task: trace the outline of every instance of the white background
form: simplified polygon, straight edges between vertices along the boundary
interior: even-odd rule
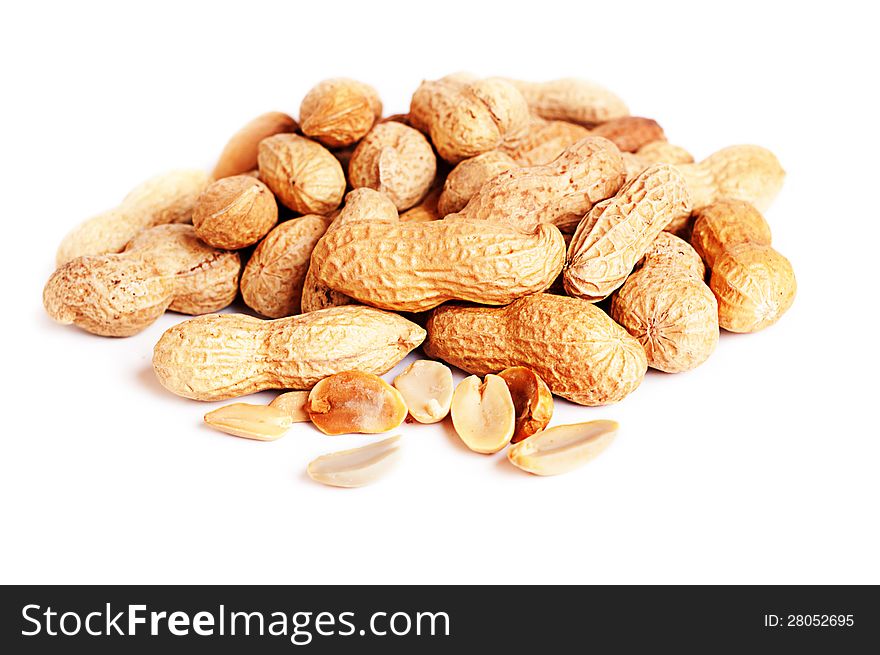
[[[446,2],[436,3],[23,3],[2,9],[2,218],[6,265],[2,333],[3,364],[0,577],[1,582],[190,583],[474,582],[879,583],[877,356],[878,131],[876,18],[862,2],[808,3],[528,3]],[[184,317],[170,314],[138,336],[114,341],[53,324],[41,308],[41,289],[52,270],[56,245],[73,224],[117,203],[131,187],[155,173],[179,167],[210,167],[228,136],[250,117],[273,108],[297,115],[301,97],[317,80],[344,74],[378,87],[389,113],[405,111],[419,81],[459,70],[540,80],[572,75],[598,80],[625,97],[633,113],[657,118],[671,139],[701,158],[730,143],[758,143],[775,151],[789,174],[784,189],[768,214],[776,246],[794,265],[800,287],[793,309],[775,326],[755,335],[723,335],[715,356],[694,372],[673,376],[650,372],[640,389],[618,405],[590,410],[558,401],[555,424],[610,417],[623,426],[612,448],[585,468],[560,478],[533,478],[509,466],[502,454],[482,457],[465,450],[448,427],[402,426],[404,455],[395,475],[368,489],[338,490],[312,483],[303,471],[317,454],[368,442],[365,436],[328,437],[303,424],[275,443],[250,442],[209,431],[200,422],[209,406],[174,397],[160,388],[150,368],[151,348],[163,331]]]

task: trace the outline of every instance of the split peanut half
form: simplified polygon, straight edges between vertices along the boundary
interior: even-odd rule
[[[399,436],[395,436],[358,448],[334,452],[319,457],[308,464],[307,473],[312,479],[327,485],[350,488],[363,486],[371,483],[383,476],[392,468],[399,456]]]
[[[411,364],[393,380],[393,385],[402,395],[411,415],[416,421],[426,424],[435,423],[444,419],[449,413],[453,395],[454,383],[450,368],[442,363],[430,360],[417,360]]]
[[[307,399],[306,410],[313,424],[324,433],[332,435],[351,433],[379,433],[386,432],[400,425],[406,417],[408,412],[406,404],[399,391],[374,374],[357,371],[344,371],[323,379],[312,388]]]
[[[544,429],[549,423],[552,416],[554,407],[552,394],[547,385],[539,375],[527,367],[518,366],[505,369],[498,374],[507,383],[513,402],[515,410],[515,426],[514,433],[511,443],[517,443]]]
[[[310,391],[291,391],[279,395],[268,405],[283,412],[290,418],[292,422],[309,422],[310,420],[306,407]]]
[[[222,432],[236,436],[263,441],[272,441],[282,436],[291,426],[293,421],[286,413],[275,407],[242,403],[235,403],[218,408],[204,415],[204,420],[209,426]]]
[[[483,382],[475,375],[465,378],[454,391],[451,406],[452,421],[456,432],[468,448],[478,453],[491,454],[500,451],[509,443],[514,433],[515,425],[515,408],[506,382],[500,376],[488,374]]]
[[[603,452],[615,437],[619,426],[617,422],[606,420],[598,420],[584,423],[557,426],[537,433],[526,440],[510,447],[507,454],[509,461],[520,469],[536,475],[549,476],[568,472],[585,464]]]

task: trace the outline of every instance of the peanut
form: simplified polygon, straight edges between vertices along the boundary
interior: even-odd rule
[[[466,378],[459,383],[453,394],[451,404],[451,416],[455,431],[469,449],[482,454],[491,454],[497,452],[507,446],[513,436],[515,427],[515,410],[509,389],[505,381],[496,375],[489,374],[483,382],[476,374]]]
[[[264,441],[273,441],[284,435],[293,422],[287,414],[279,409],[270,406],[241,403],[234,403],[206,413],[204,417],[205,423],[217,430],[236,436]]]
[[[374,374],[357,371],[345,371],[330,376],[317,383],[310,391],[306,405],[306,410],[312,423],[325,434],[334,435],[350,433],[379,433],[386,432],[400,425],[408,414],[406,403],[399,391]]]
[[[683,147],[669,143],[665,140],[659,140],[644,144],[636,151],[635,155],[645,162],[645,167],[650,164],[661,163],[676,164],[693,163],[695,158]]]
[[[693,246],[711,270],[709,286],[718,300],[719,323],[724,329],[735,332],[754,332],[775,323],[792,304],[796,293],[796,281],[790,262],[771,247],[771,230],[760,212],[747,202],[735,200],[721,200],[696,210],[691,240]]]
[[[439,155],[448,162],[455,163],[497,148],[507,139],[526,127],[529,120],[528,106],[520,93],[508,82],[491,78],[479,80],[466,75],[459,74],[445,77],[439,80],[423,82],[413,95],[410,108],[410,124],[417,129],[428,134]]]
[[[643,345],[650,367],[670,373],[691,370],[705,361],[715,349],[719,338],[718,305],[713,294],[703,280],[703,267],[698,255],[686,242],[667,232],[662,232],[644,259],[641,267],[629,277],[620,289],[612,297],[611,316]]]
[[[350,192],[346,197],[346,204],[337,217],[327,228],[327,232],[331,232],[349,223],[363,221],[398,222],[398,211],[387,195],[371,189],[361,188]],[[301,309],[304,313],[335,306],[340,306],[352,303],[352,299],[344,294],[334,291],[318,280],[316,272],[319,265],[314,263],[314,258],[310,257],[308,270],[303,283],[301,303]]]
[[[765,211],[773,201],[780,190],[784,181],[785,173],[775,155],[765,148],[752,145],[739,145],[723,148],[697,164],[685,164],[678,166],[687,181],[694,207],[699,208],[724,198],[747,201],[754,205],[761,211]]]
[[[694,211],[695,220],[691,237],[691,243],[696,251],[710,269],[714,267],[715,262],[725,249],[744,243],[753,243],[767,246],[771,245],[771,230],[761,213],[747,202],[735,200],[721,200]]]
[[[312,479],[326,485],[349,488],[360,487],[374,482],[388,473],[397,461],[399,454],[399,436],[393,436],[384,440],[358,448],[340,451],[318,457],[308,465],[307,472]]]
[[[207,315],[186,321],[167,330],[154,347],[153,368],[161,384],[172,393],[197,400],[223,400],[267,389],[309,389],[325,377],[345,370],[356,370],[377,374],[386,373],[424,340],[426,332],[417,325],[397,315],[361,306],[348,306],[327,309],[299,316],[267,321],[236,314]]]
[[[645,145],[635,153],[623,153],[626,170],[626,178],[628,182],[635,178],[649,167],[655,164],[674,164],[693,163],[693,156],[683,148],[670,144],[665,141],[655,141]],[[686,213],[681,213],[672,219],[665,229],[670,232],[682,238],[687,239],[692,220],[690,215]]]
[[[610,444],[616,435],[619,426],[615,421],[599,420],[583,423],[558,426],[540,432],[523,442],[510,447],[507,453],[508,460],[517,467],[532,474],[545,476],[566,473],[585,464],[603,452]]]
[[[143,230],[157,225],[186,222],[191,219],[193,207],[199,195],[209,182],[207,174],[199,170],[178,170],[151,178],[131,191],[117,207],[83,222],[66,235],[59,246],[56,256],[56,263],[59,267],[75,258],[88,255],[103,255],[121,252],[130,240]]]
[[[533,371],[527,367],[517,366],[505,369],[498,374],[508,386],[515,409],[515,428],[511,443],[517,443],[544,429],[551,419],[553,412],[553,400],[551,391],[543,380]]]
[[[294,133],[298,128],[296,121],[288,115],[280,112],[268,112],[257,117],[250,121],[231,137],[222,152],[212,174],[212,179],[217,179],[244,174],[257,168],[258,146],[263,139],[282,133]]]
[[[571,145],[590,135],[590,131],[583,126],[563,121],[549,121],[533,116],[525,129],[508,139],[500,145],[498,151],[506,154],[514,160],[520,166],[529,166],[542,165],[551,162],[561,155]]]
[[[356,188],[367,187],[384,193],[390,197],[399,212],[409,209],[421,201],[430,188],[436,174],[436,158],[430,144],[418,130],[396,122],[386,122],[375,126],[358,145],[351,158],[348,170],[351,185]]]
[[[494,305],[507,304],[516,298],[548,288],[561,269],[565,253],[565,245],[561,233],[551,225],[542,224],[530,235],[510,226],[493,224],[486,221],[461,219],[417,223],[351,222],[328,231],[313,250],[311,266],[318,281],[328,287],[366,304],[385,309],[416,312],[430,309],[448,300],[466,300]]]
[[[399,220],[403,222],[424,222],[436,220],[441,218],[438,207],[439,200],[445,182],[439,174],[421,202],[399,215]]]
[[[666,137],[662,128],[654,119],[632,116],[622,116],[608,121],[591,130],[591,134],[595,136],[601,136],[610,140],[623,152],[635,153],[644,146],[653,142],[666,142]]]
[[[172,224],[156,226],[141,233],[130,242],[123,253],[80,257],[65,264],[55,271],[44,288],[43,300],[47,313],[57,322],[75,325],[89,332],[104,336],[130,336],[145,329],[167,310],[195,314],[216,311],[232,303],[236,295],[241,264],[237,253],[223,251],[207,246],[198,239],[191,225]]]
[[[316,140],[328,147],[341,147],[353,144],[365,136],[382,113],[382,103],[375,89],[367,84],[345,78],[332,78],[321,82],[310,90],[303,99],[300,109],[300,120],[303,134]]]
[[[625,103],[617,96],[600,85],[580,79],[567,78],[547,82],[537,83],[512,80],[507,80],[516,87],[525,98],[532,112],[543,118],[553,120],[562,120],[589,126],[600,124],[630,114]]]
[[[283,393],[277,397],[268,405],[282,412],[289,418],[291,422],[309,422],[310,420],[306,407],[308,401],[309,391],[302,390]]]
[[[429,360],[416,360],[394,379],[393,385],[401,394],[409,410],[410,415],[418,422],[426,424],[436,423],[444,419],[450,410],[454,384],[451,370],[442,363]]]
[[[291,134],[279,134],[260,141],[258,159],[260,178],[286,207],[303,214],[311,213],[324,214],[333,210],[341,203],[346,183],[340,162],[327,150],[319,144],[306,138]]]
[[[637,265],[638,268],[647,265],[657,265],[672,266],[687,272],[702,280],[706,278],[706,268],[702,259],[694,248],[684,240],[668,232],[664,231],[657,236]]]
[[[546,165],[513,169],[496,176],[484,184],[463,210],[446,218],[478,219],[511,224],[529,232],[542,223],[554,224],[564,231],[572,231],[584,215],[596,203],[615,194],[624,181],[625,169],[619,151],[611,142],[600,137],[587,137],[569,147],[554,161]]]
[[[57,255],[60,267],[45,284],[43,303],[53,319],[101,335],[124,336],[143,330],[167,310],[196,314],[217,311],[234,301],[238,287],[247,306],[274,321],[237,314],[210,314],[185,321],[165,331],[153,349],[153,370],[166,390],[190,399],[215,401],[271,389],[285,389],[268,405],[232,404],[204,414],[210,428],[261,441],[278,439],[295,422],[311,422],[324,434],[387,432],[406,420],[437,424],[448,416],[466,447],[485,454],[505,449],[511,463],[538,476],[567,472],[598,455],[616,435],[617,423],[601,421],[549,428],[555,395],[589,407],[621,401],[640,385],[649,367],[671,373],[694,369],[716,348],[720,329],[750,333],[773,323],[792,305],[797,288],[790,262],[772,248],[770,230],[760,213],[781,189],[785,174],[774,154],[759,146],[731,146],[697,163],[687,150],[669,143],[656,120],[631,115],[620,97],[597,85],[571,78],[538,83],[456,74],[422,83],[410,99],[409,113],[381,118],[382,104],[374,87],[346,78],[327,79],[314,86],[301,101],[301,127],[286,113],[263,113],[231,136],[210,178],[200,171],[180,171],[152,179],[131,192],[118,207],[83,224],[65,238]],[[307,474],[323,484],[354,487],[376,480],[398,456],[398,436],[362,448],[327,454],[310,462]],[[414,361],[389,384],[380,378],[422,343],[429,359]],[[425,312],[426,329],[394,312]],[[449,365],[470,373],[456,388]],[[253,254],[242,274],[239,248]]]
[[[627,182],[653,164],[665,163],[674,165],[691,163],[695,162],[693,156],[683,147],[671,144],[665,141],[654,141],[643,146],[634,153],[626,152],[622,153],[626,169]]]
[[[277,226],[259,243],[244,270],[241,279],[241,291],[244,302],[258,313],[271,318],[279,318],[299,313],[305,280],[314,246],[326,231],[330,220],[321,216],[310,214],[285,221]]]
[[[569,245],[564,277],[565,290],[571,295],[591,301],[602,300],[622,285],[633,268],[657,236],[676,215],[690,215],[690,206],[687,189],[683,176],[672,166],[661,164],[650,167],[621,188],[615,197],[599,204],[580,222]]]
[[[792,305],[796,292],[796,281],[790,262],[770,246],[747,242],[726,249],[714,262],[710,279],[710,287],[718,301],[719,325],[727,330],[734,332],[755,332],[775,323]]]
[[[502,172],[517,168],[516,162],[509,156],[501,151],[493,150],[462,161],[452,170],[446,179],[437,203],[437,213],[442,216],[461,211],[486,182]]]
[[[208,245],[231,250],[243,248],[255,244],[267,234],[278,221],[278,208],[274,197],[266,185],[254,178],[246,175],[238,175],[217,180],[207,187],[198,198],[193,211],[192,221],[197,235]]]
[[[533,294],[500,308],[446,305],[433,310],[427,324],[428,337],[424,346],[425,353],[478,376],[514,366],[527,366],[543,379],[554,394],[583,405],[600,405],[619,401],[636,388],[644,377],[647,367],[645,352],[640,343],[596,306],[580,299],[543,294]]]

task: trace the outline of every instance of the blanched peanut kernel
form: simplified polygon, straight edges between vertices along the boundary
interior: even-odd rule
[[[615,436],[619,426],[615,421],[598,420],[584,423],[557,426],[537,433],[528,439],[511,447],[507,454],[509,461],[519,468],[535,475],[549,476],[568,472],[586,463],[600,454],[611,442]]]
[[[513,435],[515,426],[515,408],[506,382],[499,376],[489,374],[482,383],[480,378],[474,375],[464,379],[455,390],[452,398],[451,411],[453,425],[457,433],[467,447],[478,453],[489,454],[497,452],[505,447],[510,441]]]
[[[308,465],[307,472],[312,479],[327,485],[348,488],[364,486],[373,482],[384,475],[392,468],[399,456],[399,436],[393,436],[383,440],[363,447],[331,453],[318,457]]]
[[[292,391],[281,394],[272,401],[269,406],[280,410],[290,417],[292,422],[309,422],[310,420],[306,407],[309,391]]]
[[[256,405],[244,403],[233,403],[207,413],[204,417],[205,423],[217,430],[236,436],[265,441],[272,441],[282,436],[289,428],[293,422],[287,414],[277,408],[263,405]]]
[[[402,395],[412,417],[418,422],[427,424],[439,422],[445,418],[450,410],[454,386],[451,370],[444,364],[430,360],[416,360],[393,380],[393,385]]]

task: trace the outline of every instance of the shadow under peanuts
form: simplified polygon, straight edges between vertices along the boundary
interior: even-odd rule
[[[505,449],[492,456],[496,458],[494,466],[498,473],[513,478],[525,479],[531,477],[542,477],[540,476],[535,476],[519,469],[507,460],[507,449],[511,446],[507,446]]]

